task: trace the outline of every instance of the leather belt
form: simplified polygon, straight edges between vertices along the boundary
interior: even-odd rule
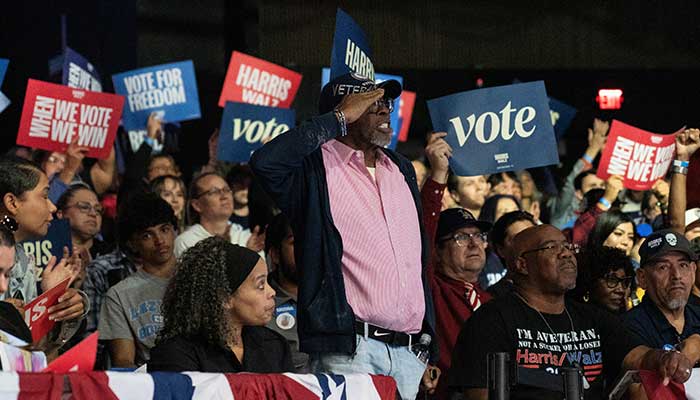
[[[401,332],[398,332],[379,327],[362,321],[355,321],[355,325],[356,333],[367,338],[371,338],[395,346],[410,346],[413,344],[419,343],[420,333],[414,334],[409,334]]]

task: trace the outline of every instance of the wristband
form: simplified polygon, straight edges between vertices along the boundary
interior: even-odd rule
[[[584,153],[584,154],[581,158],[590,164],[593,164],[593,158],[587,154]]]
[[[144,142],[148,144],[150,147],[154,148],[155,146],[155,140],[152,138],[148,136],[144,137]]]
[[[347,126],[345,117],[343,112],[336,108],[336,109],[333,110],[336,117],[340,126],[341,132],[340,136],[346,136],[347,134]]]
[[[674,165],[671,169],[672,173],[679,174],[687,175],[688,171],[688,168],[686,167],[678,166]]]
[[[602,197],[597,201],[601,204],[607,208],[609,208],[611,207],[611,203],[606,199],[603,197]]]
[[[675,166],[687,168],[689,167],[689,161],[675,160],[673,162],[673,166]]]

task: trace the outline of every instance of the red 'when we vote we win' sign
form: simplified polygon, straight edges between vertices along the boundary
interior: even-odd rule
[[[124,100],[124,96],[90,91],[29,79],[17,139],[17,144],[53,151],[65,152],[66,148],[77,137],[78,145],[89,147],[88,157],[105,158],[109,155],[121,117]]]
[[[649,190],[657,180],[662,179],[666,174],[674,157],[675,149],[675,134],[669,134],[663,135],[651,133],[613,119],[604,152],[601,157],[597,175],[603,179],[607,179],[610,175],[620,175],[623,179],[625,188],[636,190]]]

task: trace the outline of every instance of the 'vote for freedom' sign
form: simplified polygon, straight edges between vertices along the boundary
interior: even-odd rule
[[[142,129],[146,127],[148,117],[153,111],[162,114],[164,121],[171,122],[195,119],[201,117],[196,80],[192,60],[160,65],[120,73],[112,76],[115,92],[126,97],[126,104],[122,123],[126,131]]]
[[[226,101],[239,102],[269,107],[290,108],[302,79],[302,75],[296,72],[264,60],[253,57],[246,54],[234,51],[231,57],[218,105],[224,108]]]
[[[121,116],[124,98],[118,95],[88,91],[30,79],[28,82],[17,139],[17,144],[53,151],[65,152],[67,145],[77,137],[79,145],[89,147],[88,157],[105,158],[109,155],[114,140]]]
[[[77,52],[66,46],[63,57],[62,80],[63,84],[70,87],[84,89],[93,91],[102,92],[102,87],[99,73],[89,61]]]
[[[375,80],[374,66],[371,60],[372,51],[367,38],[363,30],[349,15],[338,7],[336,17],[336,22],[331,59],[331,80],[351,72],[372,80]]]
[[[220,128],[217,159],[225,161],[234,162],[248,162],[252,153],[268,141],[285,132],[294,126],[295,120],[295,111],[291,109],[285,109],[259,106],[242,103],[226,102]]]
[[[598,177],[606,179],[611,175],[619,175],[623,177],[624,187],[633,190],[649,190],[657,180],[663,178],[667,172],[673,159],[675,151],[675,134],[665,135],[656,134],[613,120],[597,172]]]
[[[539,81],[475,90],[442,97],[427,102],[434,130],[447,132],[445,139],[453,149],[453,155],[450,160],[450,166],[457,175],[470,176],[530,168],[558,163],[558,154],[544,83]]]

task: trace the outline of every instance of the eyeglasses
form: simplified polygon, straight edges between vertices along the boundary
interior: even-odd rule
[[[65,159],[59,157],[53,156],[49,156],[47,160],[49,163],[56,164],[65,164]]]
[[[624,278],[620,278],[612,273],[610,273],[601,278],[605,281],[607,288],[612,289],[618,286],[620,283],[625,290],[631,287],[632,281],[633,278],[628,276]]]
[[[371,114],[378,114],[382,107],[386,107],[389,113],[393,112],[394,108],[394,100],[390,98],[386,97],[382,97],[382,98],[375,101],[370,107],[368,112]]]
[[[482,244],[486,242],[488,234],[479,232],[481,233],[459,233],[452,236],[442,241],[454,240],[457,246],[461,247],[465,246],[467,241],[471,240],[473,242],[477,244]]]
[[[201,193],[196,196],[195,195],[195,199],[205,196],[217,196],[228,195],[232,193],[232,190],[227,186],[228,187],[218,188],[214,188],[207,191]]]
[[[520,254],[523,256],[526,254],[541,251],[549,251],[554,250],[556,255],[560,254],[565,249],[572,252],[574,254],[578,254],[580,251],[580,247],[579,245],[566,242],[560,243],[553,244],[539,248],[534,249],[525,251]]]
[[[98,204],[93,205],[89,203],[85,202],[77,202],[77,203],[64,207],[67,209],[72,207],[76,208],[81,212],[85,214],[89,214],[90,212],[94,212],[95,214],[102,215],[104,212],[104,208],[102,205]]]

